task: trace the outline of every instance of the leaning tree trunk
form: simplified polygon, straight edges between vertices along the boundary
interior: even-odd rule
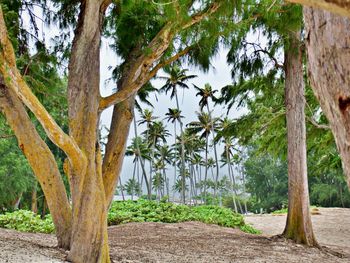
[[[288,213],[286,226],[283,235],[287,238],[294,240],[298,243],[302,243],[311,246],[317,246],[317,242],[314,236],[309,208],[309,198],[307,174],[306,136],[305,118],[304,107],[305,103],[302,52],[300,38],[300,31],[289,33],[289,42],[286,46],[285,55],[285,96],[286,110],[287,128],[288,150]]]
[[[319,101],[323,112],[326,116],[330,124],[342,162],[344,172],[347,177],[348,186],[350,187],[350,88],[350,29],[350,19],[345,17],[338,16],[328,12],[304,7],[304,15],[306,34],[306,43],[308,62],[308,72],[312,88],[316,96]]]
[[[19,99],[10,88],[6,87],[0,74],[0,109],[4,114],[9,125],[16,135],[18,142],[20,148],[30,164],[36,177],[37,178],[46,197],[48,204],[56,230],[56,234],[58,242],[58,246],[65,249],[69,249],[70,245],[71,219],[71,210],[61,176],[54,157],[50,150],[38,133],[30,119],[25,108]],[[1,12],[0,17],[1,20]]]

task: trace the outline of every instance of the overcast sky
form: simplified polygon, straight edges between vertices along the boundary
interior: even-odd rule
[[[226,57],[228,50],[221,49],[218,55],[212,59],[212,67],[209,72],[203,73],[197,68],[185,65],[184,68],[190,69],[186,74],[196,74],[198,77],[187,82],[191,88],[182,92],[182,90],[178,93],[180,106],[182,114],[185,118],[183,119],[184,125],[196,119],[196,113],[199,109],[198,105],[200,98],[195,96],[196,92],[193,87],[192,83],[202,88],[208,82],[213,88],[219,90],[224,86],[232,83],[230,68],[226,61]],[[101,92],[102,96],[106,96],[112,93],[115,86],[114,81],[106,82],[111,76],[112,71],[108,68],[113,68],[120,63],[120,60],[109,47],[109,42],[105,38],[102,42],[101,57]],[[154,115],[164,119],[168,108],[176,108],[176,104],[175,100],[171,100],[169,95],[155,93],[150,96],[150,100],[154,106],[153,110]],[[125,157],[122,172],[122,181],[123,183],[132,176],[133,168],[132,157]],[[102,125],[109,127],[112,113],[112,107],[104,112],[101,118]],[[226,109],[219,105],[215,107],[213,115],[216,116],[226,116]],[[235,118],[242,114],[242,111],[238,112],[233,106],[229,114],[230,119]],[[160,88],[165,83],[164,80],[153,80],[152,82],[155,87]],[[164,121],[169,132],[173,134],[173,124]],[[134,135],[134,129],[132,124],[130,131],[128,142],[128,146]],[[140,132],[144,130],[144,127],[139,126],[138,131]],[[173,143],[174,138],[169,138],[169,144]],[[159,76],[165,76],[167,75],[160,71]],[[140,118],[138,112],[136,112],[138,121]],[[151,108],[147,105],[142,105],[146,108]],[[209,107],[213,108],[212,103]],[[221,151],[219,148],[219,154]]]

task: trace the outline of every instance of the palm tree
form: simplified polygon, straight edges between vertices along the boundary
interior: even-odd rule
[[[201,99],[199,102],[201,112],[206,105],[208,113],[210,113],[209,103],[209,99],[210,99],[215,102],[216,98],[214,94],[218,91],[216,90],[212,90],[212,88],[210,84],[208,83],[206,83],[203,89],[198,87],[199,86],[193,85],[196,90],[198,91],[196,95],[201,97]]]
[[[135,177],[135,170],[139,162],[141,165],[143,177],[145,181],[149,197],[150,197],[151,193],[151,189],[147,177],[144,162],[144,160],[150,160],[150,156],[149,149],[144,141],[141,137],[136,137],[132,139],[132,143],[127,148],[125,154],[127,156],[134,156],[134,160],[133,161],[134,165],[133,180]],[[139,174],[138,176],[138,183],[139,181]],[[142,182],[141,184],[141,190],[142,188]]]
[[[196,95],[201,97],[199,104],[201,112],[206,105],[208,116],[211,117],[211,113],[209,105],[209,99],[210,99],[215,102],[216,98],[214,94],[218,91],[217,90],[213,90],[210,84],[206,83],[204,87],[205,88],[200,88],[194,84],[194,88],[198,91]],[[217,151],[216,146],[214,129],[213,125],[211,126],[212,130],[213,142],[214,154],[216,166],[216,173],[215,184],[219,183],[218,182],[219,176],[219,168]],[[214,194],[216,197],[216,187],[215,186],[214,190]]]
[[[175,140],[174,145],[176,144],[177,134],[176,123],[179,122],[181,126],[181,118],[185,117],[181,115],[181,111],[179,109],[175,108],[168,108],[168,112],[165,115],[167,116],[167,120],[168,122],[172,122],[174,125],[174,134]],[[177,174],[176,156],[177,158],[176,151],[175,152],[173,165],[174,167],[174,183],[175,185]],[[183,195],[184,197],[184,192]],[[182,189],[184,189],[183,187]]]
[[[165,85],[158,90],[161,92],[165,92],[166,94],[171,91],[170,99],[175,97],[176,101],[177,110],[180,111],[178,96],[177,87],[180,87],[184,89],[189,89],[188,85],[185,82],[198,76],[195,75],[186,75],[187,69],[182,69],[176,64],[169,68],[165,68],[164,71],[169,75],[166,77],[160,77],[158,78],[166,80]],[[181,139],[181,171],[182,181],[184,185],[185,162],[184,143],[182,138],[183,130],[183,124],[180,117],[179,121],[180,125]],[[185,192],[182,193],[183,202],[185,203]],[[185,191],[185,187],[183,185],[182,189]]]
[[[145,110],[141,111],[141,120],[138,121],[138,125],[146,124],[147,125],[147,129],[146,130],[144,133],[147,141],[149,137],[149,131],[152,124],[158,117],[153,115],[153,111],[149,109],[143,109]],[[152,177],[152,161],[150,158],[150,166],[149,168],[150,178]],[[151,180],[149,180],[149,189],[152,189],[151,184],[152,183]],[[149,196],[149,199],[151,199],[151,196]]]
[[[159,170],[162,170],[163,175],[165,183],[168,200],[168,202],[170,197],[169,188],[169,179],[166,175],[166,165],[172,163],[173,154],[172,149],[166,144],[164,144],[160,146],[157,146],[157,156],[159,159]]]
[[[130,178],[125,184],[125,189],[128,195],[132,195],[131,196],[132,201],[133,199],[134,194],[138,195],[138,197],[141,193],[141,188],[140,183],[135,180],[134,178]]]
[[[232,149],[238,150],[233,147],[233,137],[230,133],[226,133],[226,130],[232,128],[233,122],[233,121],[226,117],[224,119],[220,120],[219,121],[219,129],[218,127],[219,132],[218,132],[216,140],[222,139],[224,144],[224,151],[222,154],[222,162],[227,165],[228,169],[228,174],[231,181],[231,191],[234,207],[236,214],[238,211],[236,201],[237,193],[236,186],[236,182],[234,174],[232,170],[232,165],[233,161],[231,158],[233,155]],[[240,202],[239,205],[241,207]]]
[[[135,107],[137,108],[141,115],[143,114],[143,110],[142,110],[140,102],[144,103],[153,108],[153,107],[152,103],[148,100],[149,95],[153,92],[158,90],[149,82],[148,82],[139,90],[137,94],[137,98],[135,101]],[[139,163],[141,164],[142,172],[143,176],[141,180],[141,192],[142,190],[142,184],[144,178],[145,180],[149,199],[151,199],[151,190],[147,181],[147,176],[145,168],[145,163],[142,155],[140,155],[137,161],[137,168],[138,174],[139,172]],[[134,132],[135,138],[139,137],[138,136],[137,121],[134,108],[133,107],[133,112],[134,120],[133,118],[134,128]],[[140,152],[139,146],[138,145],[138,141],[136,140],[135,143],[135,149],[136,149]],[[150,113],[145,113],[146,117]],[[135,169],[136,167],[134,167],[134,171]],[[151,119],[152,121],[152,116]]]
[[[149,125],[149,129],[144,132],[144,133],[147,137],[146,136],[151,151],[150,168],[150,172],[149,181],[151,185],[152,183],[153,162],[154,160],[154,150],[160,141],[166,142],[166,136],[167,138],[170,134],[164,125],[163,122],[159,121],[154,121]]]
[[[178,110],[179,108],[178,93],[177,88],[180,87],[184,89],[189,89],[188,85],[185,83],[189,80],[197,77],[197,75],[186,75],[187,70],[189,69],[182,69],[177,65],[173,65],[173,66],[169,68],[165,68],[164,71],[169,75],[165,77],[157,77],[160,79],[166,80],[166,84],[159,89],[160,92],[164,92],[167,94],[170,90],[171,92],[170,98],[173,99],[175,96],[177,108]]]
[[[187,126],[190,133],[196,134],[201,133],[200,137],[205,139],[205,176],[204,180],[206,181],[208,178],[207,179],[208,171],[208,155],[209,137],[210,133],[217,128],[217,123],[218,119],[217,118],[213,119],[211,117],[208,113],[202,112],[197,113],[197,115],[198,121],[194,121],[188,124]],[[204,195],[206,199],[206,186],[204,186]]]

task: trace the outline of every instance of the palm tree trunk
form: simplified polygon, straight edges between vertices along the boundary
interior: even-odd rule
[[[134,164],[133,173],[132,180],[134,185],[135,181],[135,176],[137,163],[135,162]],[[133,200],[134,192],[134,186],[132,186],[131,191],[131,200]]]
[[[206,204],[207,201],[207,196],[206,192],[207,184],[208,166],[208,134],[206,134],[206,138],[205,155],[205,168],[204,185],[204,200]]]
[[[140,162],[142,169],[143,177],[145,181],[148,193],[149,200],[151,196],[151,192],[150,185],[147,180],[147,176],[145,166],[145,164],[140,152],[140,150],[137,140],[136,142],[136,146],[139,153],[140,153],[138,157],[140,158],[136,161],[140,161]],[[134,119],[133,119],[135,138],[138,138],[138,134],[137,125],[136,117],[134,108],[132,109],[133,111]],[[142,190],[142,179],[141,181],[141,192]]]
[[[236,194],[234,190],[234,180],[232,179],[231,168],[230,156],[229,153],[227,145],[225,148],[226,148],[225,150],[227,162],[228,168],[228,172],[231,183],[231,188],[232,200],[234,205],[234,209],[237,214],[238,212],[237,207],[236,200],[235,196]]]
[[[181,169],[182,191],[182,195],[183,203],[185,204],[185,166],[185,153],[184,149],[185,149],[184,145],[183,134],[183,124],[181,118],[179,118],[181,136]],[[180,110],[179,107],[178,96],[176,90],[175,91],[175,95],[177,108],[178,112]]]
[[[121,176],[119,176],[119,184],[122,196],[123,201],[125,201],[125,199],[123,187],[121,179]]]
[[[208,103],[207,104],[207,109],[209,117],[211,121],[211,131],[213,139],[214,157],[215,157],[216,169],[215,187],[214,188],[214,197],[216,197],[217,185],[218,185],[219,175],[219,166],[217,152],[215,140],[214,125],[211,114]]]
[[[174,163],[174,177],[173,186],[175,186],[176,182],[177,172],[176,157],[177,159],[176,153],[176,149],[175,147]],[[175,138],[174,145],[176,148],[176,139],[177,135],[176,126],[176,119],[174,122],[174,134]],[[173,191],[173,202],[175,199],[175,191]]]

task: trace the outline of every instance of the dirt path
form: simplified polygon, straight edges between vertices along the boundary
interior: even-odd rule
[[[336,250],[340,250],[346,253],[350,253],[350,209],[336,208],[318,208],[320,215],[312,215],[312,221],[315,234],[318,241],[322,246],[327,246]],[[283,232],[286,221],[286,215],[254,215],[245,217],[245,221],[251,224],[256,228],[263,231],[263,234],[270,236],[280,234]]]
[[[245,234],[238,230],[195,222],[176,224],[148,223],[134,223],[111,227],[109,229],[111,256],[114,262],[124,262],[141,263],[154,262],[199,263],[216,262],[261,263],[265,262],[296,263],[306,262],[325,263],[350,262],[350,257],[340,258],[317,249],[309,249],[281,239],[272,239],[265,236]],[[65,252],[55,248],[56,241],[53,235],[21,233],[11,230],[0,229],[0,262],[21,263],[47,263],[51,262],[56,263],[64,262]],[[315,227],[320,242],[338,248],[349,251],[349,225],[340,226],[341,220],[349,221],[349,210],[322,210]],[[283,230],[284,216],[256,216],[246,219],[250,222],[264,230],[267,235],[279,233]],[[327,239],[327,235],[335,238]],[[322,235],[324,238],[324,242],[320,240]],[[319,223],[323,228],[317,227]],[[334,217],[334,211],[338,213]]]

